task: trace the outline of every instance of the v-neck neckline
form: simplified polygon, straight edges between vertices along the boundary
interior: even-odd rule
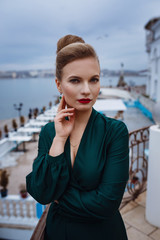
[[[74,170],[77,158],[78,155],[82,144],[84,138],[86,134],[86,132],[90,124],[90,120],[91,121],[94,110],[92,107],[92,111],[91,113],[88,121],[85,128],[80,141],[77,152],[75,158],[73,165],[72,167],[71,156],[71,150],[70,137],[68,138],[69,150],[69,162],[71,171],[73,172],[73,170]]]

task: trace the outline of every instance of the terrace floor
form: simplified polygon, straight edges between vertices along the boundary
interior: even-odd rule
[[[154,124],[153,121],[152,121],[141,112],[141,110],[135,107],[130,107],[125,111],[124,112],[123,116],[124,118],[123,120],[126,125],[127,125],[129,132],[145,127],[149,126]],[[107,116],[114,117],[116,114],[116,112],[114,111],[106,111],[105,114]]]
[[[145,192],[141,194],[134,202],[132,201],[124,207],[121,211],[122,216],[127,230],[128,238],[130,240],[160,240],[160,228],[158,228],[150,224],[145,218],[146,198],[146,192]]]

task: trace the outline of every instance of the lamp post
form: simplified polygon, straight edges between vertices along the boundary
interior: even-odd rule
[[[21,112],[23,104],[24,103],[19,103],[19,106],[16,105],[18,104],[13,104],[15,111],[16,109],[19,113],[19,118],[21,116]]]

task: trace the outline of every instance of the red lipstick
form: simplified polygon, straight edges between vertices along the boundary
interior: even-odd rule
[[[87,103],[91,102],[91,99],[87,98],[82,98],[84,99],[79,99],[78,101],[83,104],[87,104]]]

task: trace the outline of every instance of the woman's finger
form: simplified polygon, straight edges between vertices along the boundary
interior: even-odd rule
[[[62,96],[62,109],[65,109],[66,103],[64,96]]]
[[[75,114],[72,114],[70,117],[70,123],[74,123],[75,118]]]
[[[68,108],[66,109],[62,109],[62,110],[58,112],[58,114],[61,113],[70,112],[74,112],[74,108]]]
[[[68,116],[73,116],[74,115],[73,111],[72,113],[61,113],[57,116],[55,120],[58,119],[56,120],[62,119]]]
[[[57,112],[59,112],[63,109],[65,109],[66,102],[65,101],[64,96],[62,96],[62,97],[59,104]]]

